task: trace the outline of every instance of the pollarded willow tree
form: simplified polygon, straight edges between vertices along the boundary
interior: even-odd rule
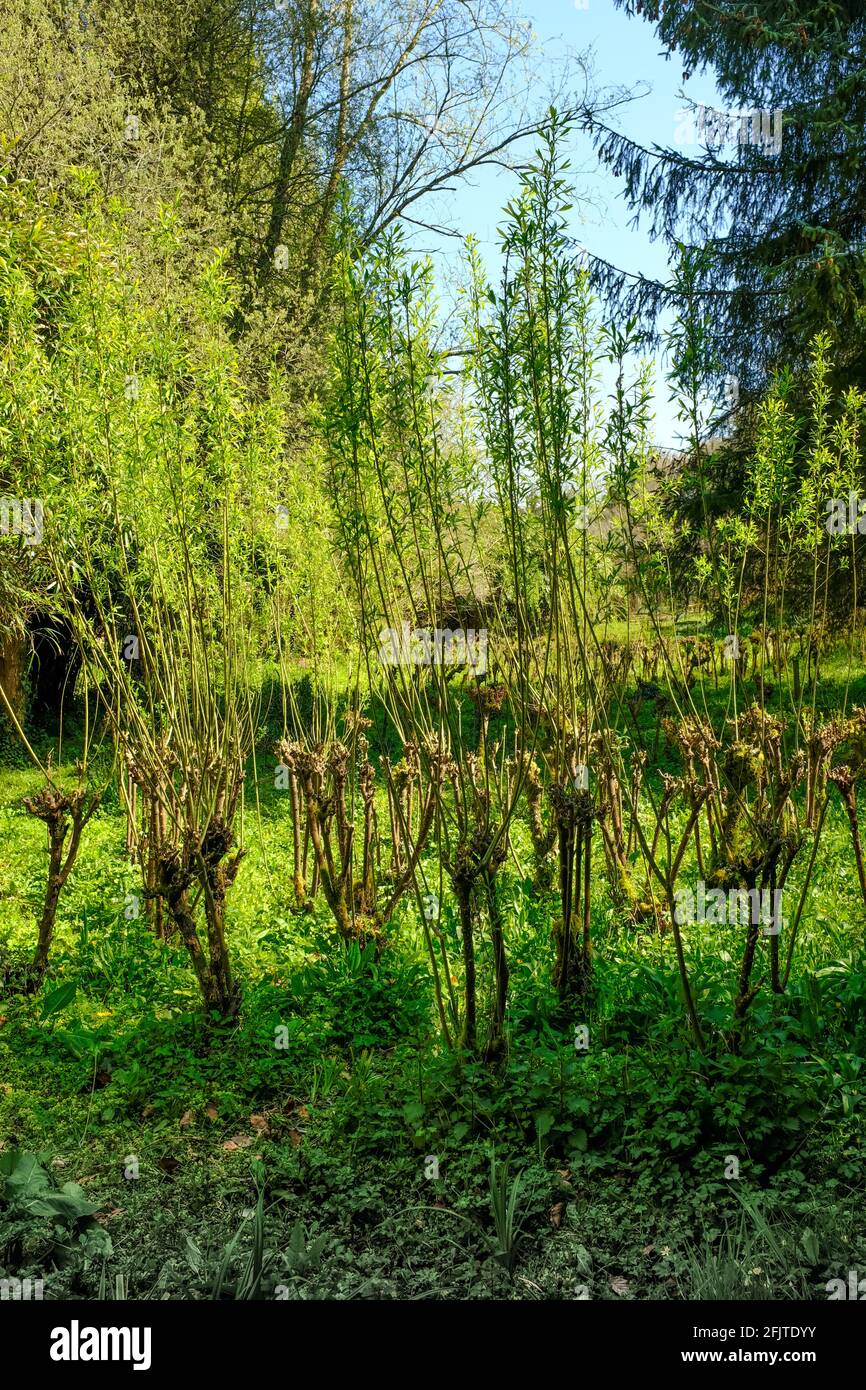
[[[458,1037],[472,1049],[476,1041],[479,946],[489,925],[491,973],[488,1055],[501,1046],[509,980],[506,932],[497,887],[523,797],[541,877],[555,847],[561,915],[556,926],[555,983],[564,1002],[589,991],[592,973],[591,898],[593,836],[599,821],[614,883],[636,902],[622,824],[622,789],[628,779],[613,715],[622,706],[627,668],[615,669],[602,642],[615,552],[593,525],[607,485],[601,474],[618,463],[632,477],[648,450],[646,427],[629,436],[625,423],[633,410],[624,394],[604,430],[594,381],[603,340],[592,316],[585,276],[576,270],[563,231],[568,192],[556,154],[561,125],[555,118],[539,160],[521,179],[521,194],[508,210],[502,287],[490,288],[471,249],[467,323],[470,345],[465,393],[456,391],[444,371],[429,264],[411,259],[399,236],[389,235],[367,258],[344,252],[338,291],[342,305],[323,420],[325,462],[374,689],[382,691],[403,744],[417,754],[438,807],[431,833],[457,905],[464,994]],[[485,671],[452,673],[440,648],[447,615],[465,629],[475,613],[484,613]],[[437,921],[424,921],[446,1031],[447,945]],[[686,1000],[697,1028],[678,932],[678,956]],[[430,892],[421,863],[418,891]],[[667,882],[671,902],[677,862]]]
[[[542,858],[555,846],[561,912],[555,927],[557,941],[556,984],[563,998],[589,990],[592,958],[590,915],[593,829],[599,809],[597,752],[608,745],[606,693],[595,623],[603,557],[593,530],[603,489],[600,421],[594,387],[601,339],[592,314],[586,276],[576,269],[564,231],[570,196],[558,150],[565,126],[554,114],[536,163],[521,175],[519,194],[508,207],[502,247],[503,271],[498,291],[487,285],[478,257],[471,248],[470,370],[478,429],[484,440],[488,479],[498,506],[502,531],[510,556],[510,592],[517,640],[508,647],[507,677],[511,699],[523,710],[523,728],[535,726],[534,737],[521,748],[521,774],[530,792],[543,781],[549,806],[546,826],[537,798],[531,815],[536,850]]]
[[[283,382],[274,374],[269,395],[253,398],[242,385],[228,328],[235,292],[219,254],[208,256],[184,297],[144,293],[124,239],[124,208],[104,205],[95,175],[81,174],[81,212],[71,228],[76,254],[63,276],[49,339],[40,332],[39,301],[25,275],[20,276],[4,362],[4,420],[21,490],[43,500],[46,556],[54,582],[53,606],[73,631],[86,677],[124,769],[120,784],[129,819],[128,847],[143,869],[143,896],[162,935],[177,935],[188,952],[206,1006],[224,1016],[235,1012],[241,999],[228,948],[225,904],[243,858],[244,783],[255,738],[261,666],[273,659],[271,602],[260,579],[277,544],[280,501],[286,490]],[[167,209],[151,234],[167,266],[184,232]]]
[[[503,728],[496,727],[505,692],[500,683],[500,633],[475,622],[485,585],[479,534],[492,506],[480,483],[477,451],[458,398],[446,385],[443,354],[437,343],[431,265],[410,259],[399,233],[391,232],[369,257],[358,259],[349,238],[339,265],[342,314],[334,335],[332,372],[322,420],[325,461],[346,568],[354,589],[370,686],[382,694],[403,748],[405,770],[386,764],[391,813],[417,895],[445,1039],[493,1056],[502,1048],[509,975],[498,876],[507,856],[509,829],[521,783],[511,770]],[[456,904],[459,933],[456,943],[442,910],[443,874],[448,878]],[[417,817],[413,820],[397,777],[404,770],[417,781]],[[458,1000],[449,954],[456,948],[461,954],[463,998]],[[429,835],[438,853],[432,867],[421,860],[422,839]],[[486,1024],[478,1016],[484,999],[488,1004]],[[491,966],[481,977],[482,951]]]
[[[762,902],[766,917],[749,916],[734,995],[734,1017],[739,1027],[760,988],[761,937],[766,936],[769,984],[775,993],[785,990],[833,785],[839,788],[849,816],[856,779],[862,775],[862,711],[850,709],[850,685],[855,671],[854,633],[848,630],[844,692],[835,718],[821,710],[819,670],[830,629],[838,640],[845,631],[834,608],[831,578],[845,575],[855,607],[859,584],[855,535],[833,524],[856,479],[864,408],[862,393],[853,388],[834,398],[826,336],[815,336],[804,390],[810,407],[804,419],[793,412],[791,374],[782,372],[755,411],[754,446],[745,460],[746,495],[738,515],[712,524],[701,490],[705,487],[692,367],[700,329],[684,320],[673,337],[672,378],[683,415],[694,429],[689,475],[696,490],[695,516],[705,520],[693,528],[695,591],[710,617],[720,616],[727,630],[720,655],[728,677],[725,709],[720,712],[709,690],[711,664],[715,691],[719,685],[712,640],[664,635],[662,616],[673,611],[677,580],[676,535],[669,515],[626,474],[612,473],[611,498],[631,556],[631,573],[655,640],[666,692],[659,691],[668,713],[660,722],[681,758],[682,776],[665,778],[661,809],[665,833],[648,842],[637,817],[633,820],[654,875],[664,887],[675,932],[677,928],[675,882],[689,852],[699,873],[715,890]],[[804,859],[787,940],[783,938],[782,892],[791,888]],[[626,439],[626,420],[615,411],[616,436]],[[674,869],[659,851],[675,844]],[[831,764],[848,749],[853,766]]]

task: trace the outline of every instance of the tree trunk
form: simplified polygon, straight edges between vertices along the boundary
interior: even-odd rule
[[[471,886],[459,880],[455,885],[461,929],[465,985],[465,1003],[464,1022],[461,1041],[464,1047],[474,1054],[476,1047],[476,970],[473,931],[471,896]]]
[[[509,970],[505,948],[503,922],[496,891],[495,877],[489,871],[485,876],[485,882],[494,956],[495,990],[494,1012],[491,1036],[487,1052],[488,1061],[498,1055],[504,1043],[504,1026],[509,984]]]
[[[0,636],[0,683],[7,699],[18,720],[23,723],[25,712],[24,676],[26,665],[26,641],[11,634]],[[0,716],[5,713],[5,704],[0,700]]]
[[[48,885],[39,926],[37,947],[33,961],[34,970],[40,978],[44,975],[54,934],[59,897],[63,884],[61,868],[63,840],[56,846],[52,844]]]

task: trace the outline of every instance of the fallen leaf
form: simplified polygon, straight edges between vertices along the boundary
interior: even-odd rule
[[[628,1280],[621,1276],[617,1276],[609,1281],[612,1291],[620,1295],[627,1294],[630,1286]]]
[[[250,1124],[257,1134],[262,1134],[268,1130],[268,1122],[265,1116],[260,1114],[252,1114],[250,1117]]]
[[[549,1214],[549,1218],[553,1228],[558,1230],[561,1225],[564,1208],[564,1203],[560,1202],[551,1207]]]
[[[655,1246],[651,1243],[644,1247],[642,1253],[646,1257],[652,1254],[655,1250]]]
[[[310,1117],[307,1107],[302,1105],[298,1108],[297,1113],[299,1119],[304,1122],[308,1121]]]
[[[106,1222],[119,1216],[125,1212],[125,1208],[118,1207],[112,1209],[107,1212],[95,1214],[95,1220],[101,1224],[107,1223]]]
[[[208,1118],[215,1121],[218,1117],[218,1111],[216,1106],[212,1103],[206,1107],[205,1113]]]
[[[224,1142],[222,1146],[223,1150],[228,1151],[233,1151],[251,1146],[253,1142],[252,1136],[240,1134]]]
[[[180,1119],[180,1126],[185,1127],[191,1125],[193,1122],[193,1113],[191,1110],[187,1110]]]
[[[289,1132],[289,1138],[294,1147],[298,1147],[302,1143],[303,1137],[302,1133],[296,1129],[291,1129]]]

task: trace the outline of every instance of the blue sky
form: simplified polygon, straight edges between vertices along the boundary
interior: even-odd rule
[[[642,93],[634,101],[620,107],[609,122],[644,145],[674,145],[678,112],[684,108],[683,93],[694,102],[723,107],[711,73],[695,73],[684,83],[682,60],[676,55],[668,60],[651,24],[640,18],[629,18],[609,0],[588,0],[588,8],[578,8],[572,0],[522,0],[518,10],[534,25],[544,70],[553,77],[566,49],[591,57],[597,88],[624,86]],[[576,134],[568,151],[577,195],[571,217],[570,233],[586,248],[625,270],[664,280],[670,277],[667,249],[662,241],[651,242],[644,219],[637,229],[628,226],[631,215],[621,193],[621,185],[596,158],[588,137]],[[494,276],[497,268],[497,228],[502,208],[515,192],[516,180],[510,172],[493,168],[484,170],[448,197],[451,223],[475,232]],[[662,363],[658,363],[655,436],[659,445],[674,446],[678,441],[678,424],[666,397]],[[453,261],[453,245],[440,253],[444,280]]]

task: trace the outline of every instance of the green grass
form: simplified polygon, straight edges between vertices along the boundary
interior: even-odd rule
[[[381,960],[340,946],[325,914],[291,911],[288,799],[273,790],[267,749],[260,756],[261,815],[246,812],[247,857],[228,901],[229,942],[246,997],[240,1020],[225,1028],[204,1021],[185,952],[153,941],[144,919],[127,921],[123,904],[140,880],[124,857],[125,824],[117,798],[108,798],[92,824],[61,905],[49,976],[40,994],[0,999],[0,1131],[3,1151],[32,1153],[56,1183],[76,1182],[98,1207],[97,1220],[60,1230],[0,1195],[0,1275],[42,1273],[48,1297],[97,1297],[119,1281],[130,1297],[261,1297],[540,1298],[825,1297],[825,1281],[866,1265],[864,1106],[866,1102],[866,971],[863,912],[844,819],[833,805],[785,997],[760,991],[739,1053],[730,1048],[729,1024],[742,934],[736,926],[686,930],[689,971],[711,1044],[705,1057],[694,1051],[684,1023],[671,938],[621,924],[598,878],[593,905],[595,995],[579,1018],[560,1009],[550,984],[552,900],[538,899],[512,862],[503,883],[512,978],[507,1055],[497,1071],[444,1054],[439,1043],[421,930],[413,907],[403,909]],[[5,955],[31,951],[46,864],[42,829],[19,805],[39,779],[24,767],[0,771],[0,937]],[[455,913],[446,901],[443,925],[458,959]],[[573,1049],[576,1022],[590,1025],[589,1051]],[[63,983],[76,990],[61,1008],[45,1004]],[[529,864],[528,845],[518,836],[519,859]],[[733,1156],[740,1179],[725,1177]],[[481,942],[481,978],[490,973]]]

